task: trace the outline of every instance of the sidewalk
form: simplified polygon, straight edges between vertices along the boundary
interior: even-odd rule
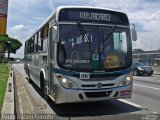
[[[15,119],[15,115],[14,110],[15,110],[14,103],[14,89],[13,76],[13,72],[12,67],[13,66],[9,65],[10,73],[9,71],[9,76],[7,84],[5,97],[4,100],[2,109],[1,113],[1,117],[3,117],[0,119],[8,119],[6,118],[14,120]],[[11,116],[6,116],[9,115]]]

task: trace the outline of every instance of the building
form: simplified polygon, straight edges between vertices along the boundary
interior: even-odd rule
[[[7,27],[7,20],[8,6],[8,0],[0,0],[0,35],[6,35]],[[4,51],[4,47],[2,43],[0,43],[0,64],[2,62],[2,58],[5,56]]]
[[[160,65],[160,50],[154,50],[152,51],[145,51],[137,52],[133,52],[133,60],[137,61],[138,60],[139,60],[148,65]]]

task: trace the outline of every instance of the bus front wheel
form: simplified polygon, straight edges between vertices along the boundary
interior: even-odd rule
[[[27,75],[28,73],[28,82],[31,83],[32,83],[32,81],[30,77],[30,72],[28,68],[27,72],[28,70]]]
[[[49,100],[49,98],[47,94],[47,92],[45,88],[45,80],[43,74],[41,72],[40,77],[40,88],[42,93],[42,97],[47,101]]]

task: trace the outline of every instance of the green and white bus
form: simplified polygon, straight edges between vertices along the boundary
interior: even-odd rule
[[[132,93],[133,78],[132,75],[132,40],[136,40],[136,32],[134,28],[130,29],[130,24],[128,18],[126,14],[122,12],[108,9],[92,7],[68,6],[58,7],[56,10],[25,43],[25,57],[24,68],[28,76],[30,82],[34,82],[41,90],[43,94],[45,99],[50,97],[54,102],[58,104],[63,103],[84,102],[97,101],[102,101],[111,99],[130,98]]]

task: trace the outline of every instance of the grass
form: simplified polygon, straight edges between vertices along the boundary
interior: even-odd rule
[[[3,101],[5,96],[6,91],[6,87],[8,79],[8,71],[7,64],[5,63],[0,63],[0,112],[1,110],[3,105]]]

